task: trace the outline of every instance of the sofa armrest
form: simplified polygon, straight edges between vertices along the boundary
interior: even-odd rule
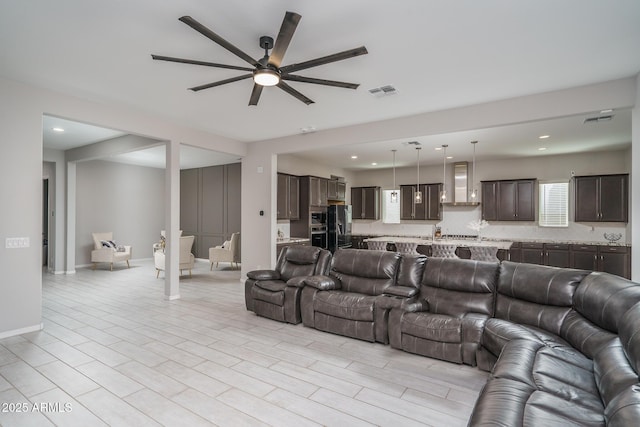
[[[305,286],[309,286],[324,291],[328,290],[341,289],[341,284],[338,280],[328,276],[320,275],[316,275],[314,276],[310,276],[305,278],[304,282]]]
[[[425,301],[416,301],[414,302],[406,303],[401,306],[401,309],[406,312],[419,312],[428,311],[428,303]]]
[[[489,316],[485,314],[473,313],[466,313],[462,319],[462,328],[463,342],[468,342],[479,343],[483,332],[485,323],[489,318]]]
[[[408,298],[417,295],[418,289],[413,287],[401,286],[392,286],[384,290],[386,291],[382,294],[387,295]]]
[[[307,276],[297,276],[289,279],[286,283],[287,286],[301,288],[305,286],[305,280],[309,277]]]
[[[280,275],[277,271],[273,270],[255,270],[247,273],[247,277],[254,280],[280,280]]]

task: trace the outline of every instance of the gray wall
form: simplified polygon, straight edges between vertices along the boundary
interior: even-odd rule
[[[181,170],[180,192],[181,196],[180,217],[180,226],[183,231],[183,235],[195,235],[193,252],[196,257],[208,259],[208,248],[221,244],[229,239],[232,233],[241,231],[240,215],[241,211],[241,163]]]
[[[135,166],[100,160],[79,162],[77,166],[76,240],[76,265],[85,265],[90,263],[90,254],[93,244],[91,232],[113,231],[115,243],[132,246],[132,259],[152,258],[152,244],[160,240],[160,231],[164,226],[164,205],[165,173],[164,169]]]

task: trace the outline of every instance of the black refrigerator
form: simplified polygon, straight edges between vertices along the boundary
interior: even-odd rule
[[[327,222],[328,236],[328,249],[333,253],[340,248],[348,248],[352,247],[351,235],[352,229],[352,205],[330,205],[328,208]]]

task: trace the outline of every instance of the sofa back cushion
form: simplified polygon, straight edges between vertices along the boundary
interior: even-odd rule
[[[519,323],[531,325],[559,335],[565,317],[570,313],[576,289],[582,280],[590,272],[579,270],[567,269],[505,261],[501,263],[498,283],[495,316],[504,319]]]
[[[326,274],[331,256],[330,252],[317,247],[311,246],[293,245],[284,248],[280,254],[277,262],[276,269],[280,274],[282,280],[286,282],[293,277],[300,276],[309,276],[317,274]]]
[[[463,259],[428,258],[422,279],[419,297],[428,303],[428,312],[459,317],[470,312],[485,314],[489,316],[493,316],[494,301],[499,267],[499,263],[478,261]]]
[[[335,252],[332,261],[329,275],[338,279],[341,283],[341,291],[360,293],[367,295],[380,295],[389,287],[395,285],[401,255],[395,252],[354,249],[343,249]]]
[[[427,258],[425,255],[417,254],[411,254],[403,253],[401,257],[397,278],[396,285],[419,289],[423,275]]]
[[[620,319],[630,307],[640,301],[640,285],[618,276],[599,272],[593,272],[583,279],[574,296],[573,306],[575,310],[600,327],[617,334]]]

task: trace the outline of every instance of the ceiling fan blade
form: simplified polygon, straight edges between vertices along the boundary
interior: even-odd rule
[[[366,48],[363,46],[361,47],[341,52],[323,57],[295,64],[288,65],[280,68],[281,73],[287,73],[310,68],[329,63],[343,60],[358,56],[363,55],[368,53]]]
[[[206,89],[222,85],[249,78],[253,77],[253,76],[252,72],[251,74],[247,74],[227,79],[211,83],[190,88],[188,89],[196,92],[205,89]]]
[[[256,60],[252,58],[247,54],[224,39],[191,17],[189,16],[184,16],[178,19],[192,28],[229,51],[250,64],[257,67],[259,64]]]
[[[302,94],[293,88],[283,81],[281,80],[277,86],[289,94],[308,105],[309,105],[315,102],[313,101]]]
[[[255,106],[257,105],[261,95],[263,87],[262,85],[254,84],[249,103],[250,106]]]
[[[308,83],[330,86],[352,89],[357,89],[359,86],[359,84],[329,80],[320,79],[288,74],[280,76],[282,79],[287,80]]]
[[[172,62],[189,64],[220,68],[231,69],[243,71],[254,71],[251,68],[222,64],[208,62],[196,60],[187,59],[157,55],[151,55],[154,60],[158,60]]]
[[[299,22],[301,15],[293,12],[286,12],[286,13],[269,59],[269,63],[279,68]]]

